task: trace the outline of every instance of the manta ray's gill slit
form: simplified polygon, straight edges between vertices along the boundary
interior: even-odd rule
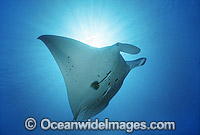
[[[87,107],[87,105],[86,104],[82,104],[81,106],[80,104],[75,115],[76,119],[78,115],[79,115],[87,109],[91,107]]]
[[[111,88],[111,85],[103,94],[101,98],[106,96]]]
[[[107,74],[99,83],[103,82],[109,75],[111,72],[110,70]]]

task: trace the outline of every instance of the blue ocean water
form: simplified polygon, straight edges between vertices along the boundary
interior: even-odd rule
[[[136,45],[143,50],[137,55],[130,55],[124,54],[125,60],[130,60],[145,56],[148,59],[145,65],[131,71],[125,80],[120,90],[112,100],[107,108],[92,119],[98,118],[101,120],[108,118],[113,121],[176,121],[176,131],[135,131],[131,134],[144,134],[165,135],[169,134],[178,135],[200,135],[200,129],[200,39],[199,37],[200,33],[200,0],[138,0],[104,0],[98,1],[92,0],[76,1],[72,0],[50,1],[46,0],[42,1],[36,0],[28,1],[22,0],[18,1],[10,0],[0,2],[0,46],[0,60],[1,64],[0,69],[0,135],[33,134],[78,134],[82,135],[87,134],[126,134],[126,131],[43,131],[38,127],[33,131],[27,131],[24,126],[24,122],[27,117],[34,117],[38,122],[43,118],[49,118],[53,121],[71,121],[73,117],[70,109],[63,77],[53,57],[45,45],[37,39],[40,35],[49,34],[64,36],[76,39],[92,45],[98,44],[98,47],[111,45],[117,42],[124,42]]]

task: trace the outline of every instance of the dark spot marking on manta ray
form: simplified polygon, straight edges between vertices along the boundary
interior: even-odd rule
[[[110,82],[107,84],[110,85]]]
[[[119,80],[117,79],[114,81],[117,82]]]
[[[70,58],[69,55],[68,58]]]
[[[100,77],[100,75],[96,75],[99,77]]]
[[[94,81],[91,85],[91,87],[93,87],[96,91],[99,87],[99,82],[98,81]]]

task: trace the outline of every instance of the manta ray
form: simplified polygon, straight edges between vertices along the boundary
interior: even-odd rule
[[[58,65],[64,79],[67,91],[68,98],[71,109],[75,120],[83,120],[88,119],[96,115],[105,109],[108,105],[110,101],[120,89],[126,76],[133,68],[144,65],[146,61],[146,58],[140,58],[136,60],[130,61],[125,61],[120,53],[121,52],[132,54],[137,54],[141,51],[139,48],[133,45],[122,43],[117,43],[111,46],[100,48],[96,48],[88,45],[76,40],[70,38],[52,35],[43,35],[38,38],[47,46],[54,58]]]

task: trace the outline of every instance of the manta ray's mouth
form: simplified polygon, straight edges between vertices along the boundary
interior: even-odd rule
[[[91,87],[95,89],[96,90],[100,87],[100,83],[102,83],[107,77],[108,79],[108,77],[111,73],[111,71],[109,71],[104,78],[100,81],[93,81],[95,82],[91,83]]]
[[[91,87],[93,87],[96,91],[100,86],[98,81],[94,81],[91,85]]]

